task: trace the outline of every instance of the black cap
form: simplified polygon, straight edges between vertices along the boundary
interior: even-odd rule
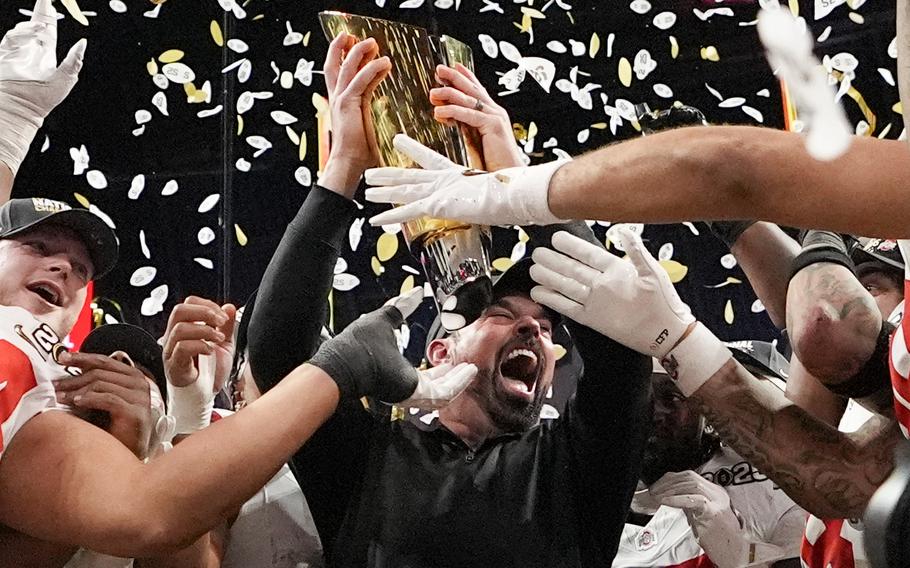
[[[56,225],[70,228],[78,234],[85,244],[94,266],[94,279],[98,279],[109,273],[116,263],[118,255],[118,245],[115,233],[96,215],[84,209],[74,209],[67,204],[62,202],[43,198],[19,198],[12,199],[0,207],[0,239],[12,237],[42,225]]]
[[[108,355],[116,351],[123,351],[136,363],[143,366],[152,374],[152,378],[161,392],[163,399],[167,399],[167,387],[163,361],[163,350],[151,334],[137,326],[123,323],[103,325],[93,330],[82,343],[80,352]]]
[[[866,265],[871,268],[873,265],[867,263],[873,263],[884,264],[886,268],[891,268],[895,270],[903,272],[905,267],[903,258],[896,240],[888,239],[872,238],[867,241],[865,245],[856,244],[851,252],[851,258],[857,267],[860,277],[868,270],[861,270],[861,266]]]
[[[789,362],[782,354],[778,352],[773,344],[768,342],[752,340],[725,342],[725,344],[730,349],[735,359],[741,364],[752,372],[764,376],[772,377],[787,381],[789,374]]]
[[[531,290],[538,285],[530,275],[530,269],[534,262],[529,256],[515,263],[492,282],[492,296],[488,298],[489,304],[509,295],[521,295],[530,297]],[[426,341],[426,347],[434,340],[444,337],[448,332],[442,324],[441,315],[437,315],[429,329]],[[563,322],[563,315],[543,305],[544,311],[553,324],[554,332]],[[482,309],[475,314],[478,318]]]

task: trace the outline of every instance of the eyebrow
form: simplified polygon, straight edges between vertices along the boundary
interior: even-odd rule
[[[507,309],[513,312],[513,314],[518,312],[518,308],[515,302],[511,301],[508,298],[504,297],[496,300],[489,307],[499,306]],[[536,304],[538,309],[536,314],[532,316],[534,319],[550,321],[551,326],[555,326],[555,323],[543,308],[538,304]]]

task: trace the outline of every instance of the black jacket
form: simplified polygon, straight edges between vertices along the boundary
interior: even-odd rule
[[[566,323],[585,366],[577,391],[560,418],[544,422],[526,432],[493,438],[474,452],[442,425],[425,429],[369,412],[357,401],[345,401],[336,413],[293,458],[292,467],[304,491],[332,566],[357,567],[515,567],[610,566],[640,471],[641,455],[650,425],[649,382],[651,360],[575,322]],[[356,208],[352,203],[316,185],[292,223],[265,275],[250,326],[250,361],[255,378],[264,389],[270,387],[314,352],[316,336],[294,343],[287,328],[318,330],[325,318],[312,322],[331,286],[333,268]],[[553,231],[568,228],[590,240],[594,237],[582,222],[560,227],[532,228],[528,234],[547,243]],[[297,290],[293,301],[285,290],[303,275],[322,275],[321,283],[308,276],[306,295]],[[271,290],[280,291],[282,304],[275,306]]]

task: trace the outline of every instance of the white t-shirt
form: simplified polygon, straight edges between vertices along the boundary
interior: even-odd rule
[[[732,450],[724,446],[697,471],[705,478],[724,487],[729,495],[732,507],[739,513],[746,537],[753,545],[754,566],[763,566],[770,562],[799,556],[800,540],[806,521],[806,513],[770,480]],[[698,568],[714,566],[700,546],[689,525],[683,509],[661,506],[645,527],[629,524],[625,526],[613,568],[663,567],[668,568]]]

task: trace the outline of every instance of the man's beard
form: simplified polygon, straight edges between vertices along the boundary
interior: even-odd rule
[[[542,389],[539,383],[535,385],[535,391],[533,400],[529,402],[507,395],[503,390],[497,371],[490,369],[480,369],[476,378],[469,388],[483,405],[494,424],[503,431],[510,432],[521,432],[529,429],[538,423],[541,411],[546,395],[546,389]]]

